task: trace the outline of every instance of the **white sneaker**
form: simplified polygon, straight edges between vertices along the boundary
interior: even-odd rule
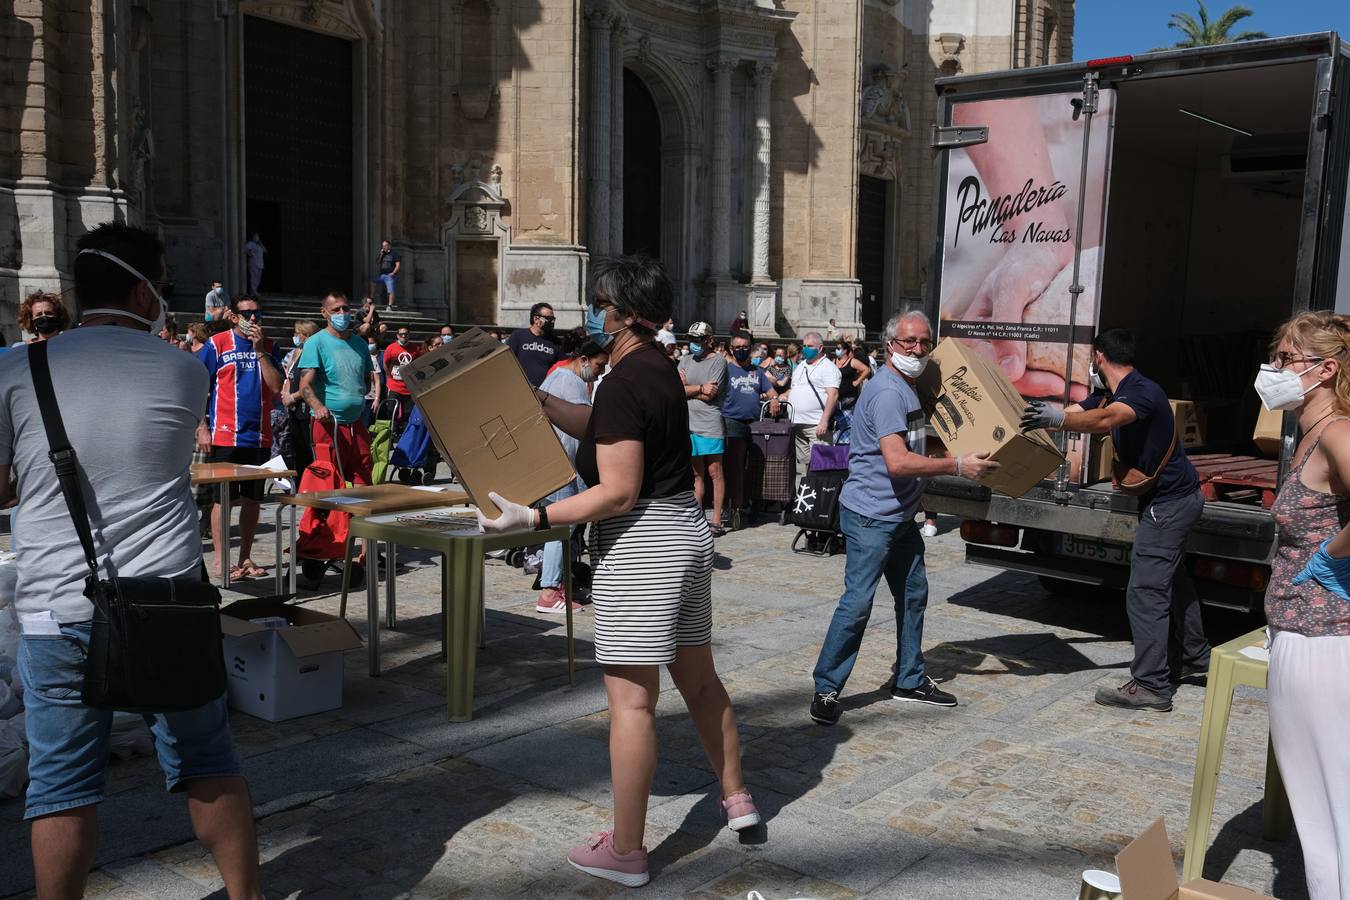
[[[937,536],[938,532],[936,525],[929,523],[925,523],[921,529],[921,534],[925,537],[933,537]]]

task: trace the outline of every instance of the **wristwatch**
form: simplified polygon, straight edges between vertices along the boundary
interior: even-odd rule
[[[550,530],[550,526],[546,509],[545,507],[540,507],[536,509],[538,516],[538,520],[533,529],[539,531]]]

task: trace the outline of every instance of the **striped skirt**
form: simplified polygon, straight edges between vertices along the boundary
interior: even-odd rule
[[[715,545],[705,516],[690,491],[668,498],[639,500],[630,512],[592,525],[593,600],[596,660],[602,664],[656,665],[674,662],[677,646],[696,646],[711,643],[711,580]]]

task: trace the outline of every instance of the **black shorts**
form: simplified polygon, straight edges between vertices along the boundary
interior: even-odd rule
[[[728,440],[744,440],[748,439],[750,435],[748,422],[736,419],[729,418],[724,416],[724,422],[725,438]]]
[[[258,466],[267,462],[271,456],[270,449],[262,448],[212,446],[210,462],[225,462],[240,465]],[[230,484],[230,496],[232,500],[243,498],[261,502],[264,495],[265,478],[240,482],[235,482]],[[217,485],[215,493],[216,503],[221,501],[220,489],[223,485]]]

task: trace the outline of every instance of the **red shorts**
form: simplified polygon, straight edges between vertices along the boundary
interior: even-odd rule
[[[313,455],[315,460],[334,459],[334,430],[336,429],[337,466],[344,480],[355,485],[368,485],[372,483],[372,461],[369,434],[365,424],[361,421],[346,425],[312,420]]]

